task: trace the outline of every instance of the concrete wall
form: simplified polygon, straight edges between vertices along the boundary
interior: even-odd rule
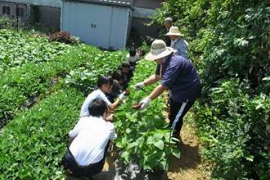
[[[145,24],[150,22],[150,16],[153,15],[156,9],[157,8],[161,7],[161,3],[165,1],[163,0],[134,0],[133,3],[133,7],[134,9],[132,13],[132,29],[135,29],[137,33],[139,33],[140,37],[141,35],[143,40],[147,36],[149,36],[153,38],[157,38],[158,36],[159,31],[158,27],[154,26],[146,26]]]
[[[39,15],[38,21],[39,23],[48,25],[53,27],[57,29],[60,29],[60,23],[61,13],[61,9],[56,7],[51,7],[39,6],[38,9],[38,17]]]
[[[9,2],[6,2],[0,1],[0,17],[6,15],[4,16],[8,16],[9,18],[17,20],[16,12],[16,8],[19,8],[21,14],[18,14],[18,19],[20,23],[27,23],[28,18],[28,14],[27,7],[25,4],[19,4],[19,3],[17,4]],[[9,15],[5,14],[4,15],[2,11],[4,6],[9,7],[10,9],[10,13]]]
[[[133,0],[133,6],[138,7],[151,9],[155,9],[161,7],[161,2],[164,2],[164,0]]]
[[[150,20],[139,18],[133,18],[132,21],[132,28],[133,28],[138,32],[141,37],[142,35],[142,38],[146,38],[144,37],[149,36],[153,38],[157,38],[158,36],[159,31],[158,27],[153,26],[149,26],[151,27],[145,25],[145,23],[149,23],[150,21]]]

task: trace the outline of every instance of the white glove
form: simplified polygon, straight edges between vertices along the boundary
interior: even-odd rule
[[[141,101],[140,101],[139,105],[140,103],[140,109],[144,109],[148,106],[151,101],[151,99],[147,97],[148,98],[145,98]]]
[[[144,82],[140,82],[136,84],[135,83],[135,88],[138,89],[142,89],[144,86],[145,88],[145,86]]]
[[[124,99],[126,96],[125,95],[125,91],[121,93],[118,97],[118,98],[120,101]]]

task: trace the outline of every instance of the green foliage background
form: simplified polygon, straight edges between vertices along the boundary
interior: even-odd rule
[[[270,122],[269,118],[270,110],[269,98],[270,86],[269,78],[270,74],[270,1],[266,0],[251,1],[231,0],[167,0],[153,17],[153,22],[163,26],[165,17],[170,16],[174,19],[174,25],[179,27],[181,32],[185,34],[185,39],[190,43],[190,47],[189,51],[190,59],[198,68],[203,85],[203,94],[195,109],[197,116],[196,121],[200,137],[207,145],[205,152],[206,158],[215,163],[212,179],[270,179],[270,140]]]

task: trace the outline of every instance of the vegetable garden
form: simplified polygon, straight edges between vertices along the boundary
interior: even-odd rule
[[[270,179],[270,123],[269,119],[270,109],[270,76],[269,17],[270,11],[269,2],[265,0],[250,2],[228,0],[224,1],[216,0],[210,2],[199,0],[185,1],[167,0],[153,17],[153,22],[162,25],[164,17],[169,16],[175,18],[175,25],[179,26],[190,44],[190,58],[199,70],[203,85],[203,92],[202,96],[193,109],[193,115],[200,141],[204,144],[203,158],[213,165],[211,179]],[[0,179],[65,179],[65,172],[60,162],[68,143],[67,133],[77,122],[81,105],[86,95],[94,89],[98,76],[110,73],[118,67],[125,59],[126,51],[106,52],[90,46],[81,44],[75,45],[68,45],[56,42],[51,42],[45,37],[38,37],[28,32],[18,32],[0,29],[0,71],[1,75],[0,88]],[[168,156],[180,157],[180,153],[170,138],[170,130],[164,120],[164,97],[159,98],[152,102],[147,110],[137,111],[130,107],[153,89],[153,87],[146,87],[146,92],[136,91],[130,87],[130,95],[115,111],[115,124],[118,136],[115,142],[117,151],[123,162],[128,164],[136,161],[145,170],[168,170]],[[140,61],[136,68],[134,76],[130,83],[139,82],[154,71],[155,64],[147,61]]]
[[[3,73],[1,81],[1,119],[2,127],[1,131],[0,156],[1,172],[0,179],[63,179],[65,174],[60,162],[67,145],[67,132],[74,126],[77,121],[80,108],[84,97],[95,88],[94,86],[99,75],[108,73],[116,69],[125,58],[126,52],[102,52],[97,49],[86,45],[72,46],[65,45],[53,42],[53,46],[46,42],[46,38],[37,38],[37,42],[28,34],[17,34],[11,31],[1,31],[1,35],[8,40],[13,38],[19,36],[21,41],[25,42],[20,51],[28,53],[28,49],[29,44],[33,43],[43,42],[42,46],[51,47],[37,54],[40,59],[45,55],[46,57],[46,51],[59,51],[61,47],[63,52],[55,56],[52,56],[50,60],[42,61],[35,58],[30,59],[25,55],[21,55],[20,64],[16,66],[12,63],[3,63]],[[132,162],[135,157],[140,159],[140,165],[146,169],[168,169],[167,156],[172,153],[179,158],[180,152],[172,144],[169,130],[164,122],[164,115],[162,115],[162,99],[156,101],[148,112],[137,112],[130,108],[131,104],[143,97],[141,93],[130,90],[133,94],[132,98],[125,101],[116,113],[116,126],[120,138],[116,141],[116,145],[124,162],[128,163]],[[151,73],[154,67],[154,63],[142,62],[138,68],[138,75],[134,77],[134,81],[142,78],[147,74]],[[2,43],[1,47],[6,53],[4,58],[10,57],[9,53],[13,54],[8,43]],[[5,62],[12,62],[12,57]],[[10,51],[5,51],[5,47]],[[147,65],[148,69],[144,70]]]

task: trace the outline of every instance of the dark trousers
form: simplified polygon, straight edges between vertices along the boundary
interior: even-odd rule
[[[105,163],[105,159],[108,149],[109,145],[109,141],[107,145],[108,146],[106,146],[103,159],[96,163],[88,165],[89,166],[82,166],[78,165],[74,157],[70,151],[69,148],[63,158],[63,165],[65,168],[65,169],[70,171],[73,176],[78,177],[90,177],[95,175],[101,172]]]
[[[184,103],[173,101],[171,98],[170,103],[170,113],[169,117],[170,121],[170,127],[175,126],[173,135],[175,136],[179,136],[179,134],[182,128],[183,123],[183,119],[186,114],[190,108],[191,108],[195,101],[188,101],[185,103]],[[175,121],[179,121],[175,124],[173,122]]]

